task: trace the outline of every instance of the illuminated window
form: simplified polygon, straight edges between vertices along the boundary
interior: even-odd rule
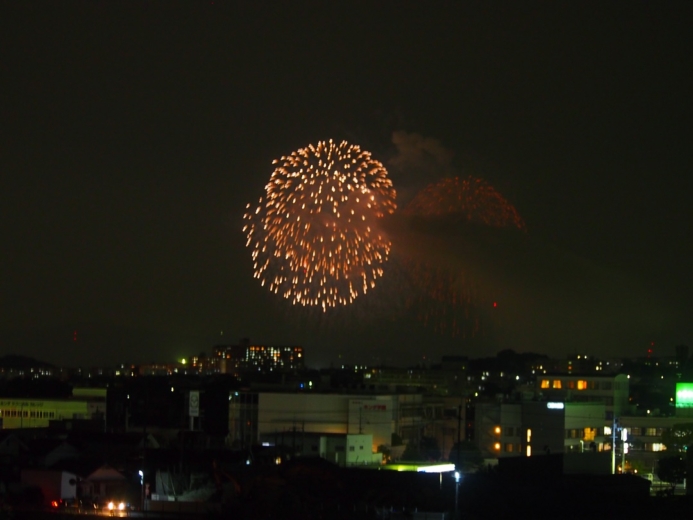
[[[526,456],[529,457],[531,456],[531,447],[529,444],[526,448]]]
[[[559,380],[553,380],[552,387],[554,389],[561,389],[562,387],[561,381]]]
[[[531,442],[531,437],[532,433],[531,429],[527,429],[526,434],[526,442],[529,443]]]
[[[568,380],[567,385],[569,389],[574,389],[575,387],[575,381],[569,381]]]
[[[583,380],[578,380],[577,383],[577,389],[579,390],[583,390],[587,389],[587,381]]]
[[[541,383],[541,387],[542,389],[546,389],[549,388],[550,384],[549,380],[542,380]]]
[[[501,449],[501,444],[497,442],[497,443],[494,444],[494,448],[497,452],[498,451]]]
[[[494,429],[494,433],[498,435],[500,435],[501,431],[501,427],[500,426],[496,426]]]
[[[507,443],[505,446],[505,452],[513,452],[514,450],[514,445],[511,443]]]
[[[652,446],[652,450],[653,452],[657,452],[666,450],[666,447],[661,443],[653,443]]]
[[[595,428],[585,428],[584,433],[584,440],[587,441],[594,441],[595,437],[596,437],[597,429]]]

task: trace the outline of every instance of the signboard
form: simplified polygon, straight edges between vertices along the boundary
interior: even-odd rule
[[[678,382],[676,385],[676,408],[693,408],[693,383],[682,382]]]
[[[189,391],[189,417],[199,417],[199,391]]]

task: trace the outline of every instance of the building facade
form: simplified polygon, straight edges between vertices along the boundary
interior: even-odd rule
[[[245,340],[238,345],[219,346],[213,347],[212,362],[217,367],[220,373],[231,374],[238,377],[245,372],[264,373],[299,370],[305,367],[303,347],[297,346],[276,346],[254,345]]]
[[[475,442],[486,458],[496,458],[564,453],[602,452],[610,449],[606,433],[609,423],[605,419],[605,404],[598,402],[576,402],[529,401],[513,403],[477,403],[475,414]]]
[[[2,429],[33,428],[48,428],[50,421],[76,419],[89,419],[88,402],[84,400],[52,400],[36,399],[0,398],[0,417],[2,421]]]
[[[297,432],[329,434],[366,434],[372,436],[374,453],[379,445],[391,446],[393,434],[397,434],[406,442],[411,439],[418,439],[424,427],[422,398],[421,394],[368,395],[301,393],[235,392],[229,398],[229,444],[236,446],[246,446],[259,443],[262,437]]]
[[[628,412],[629,402],[629,380],[626,374],[602,375],[591,375],[543,374],[537,377],[535,391],[541,400],[569,402],[600,402],[605,404],[605,419],[610,420]]]

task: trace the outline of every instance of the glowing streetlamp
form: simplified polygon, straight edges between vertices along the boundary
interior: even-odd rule
[[[142,470],[138,470],[138,474],[140,478],[141,492],[141,510],[144,511],[145,500],[144,487],[144,475]]]
[[[461,476],[459,471],[455,471],[454,475],[455,481],[455,498],[454,517],[456,518],[458,515],[459,490],[459,485]]]

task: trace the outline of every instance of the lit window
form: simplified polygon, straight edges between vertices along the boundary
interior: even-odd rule
[[[577,383],[577,389],[579,390],[583,390],[587,389],[587,381],[583,380],[578,380]]]
[[[531,429],[527,429],[526,434],[526,442],[529,443],[531,442],[531,437],[532,433]]]
[[[526,456],[529,457],[531,456],[531,447],[529,444],[526,448]]]
[[[554,389],[561,389],[562,387],[561,381],[559,380],[553,380],[552,387]]]
[[[542,389],[546,389],[549,388],[549,380],[542,380],[541,383],[541,387]]]
[[[500,426],[496,426],[494,429],[494,433],[499,435],[501,432],[501,428]]]
[[[497,442],[497,443],[494,444],[494,448],[497,452],[498,451],[501,449],[501,444]]]
[[[508,452],[513,452],[514,448],[514,445],[511,443],[507,443],[505,446],[505,451]]]

